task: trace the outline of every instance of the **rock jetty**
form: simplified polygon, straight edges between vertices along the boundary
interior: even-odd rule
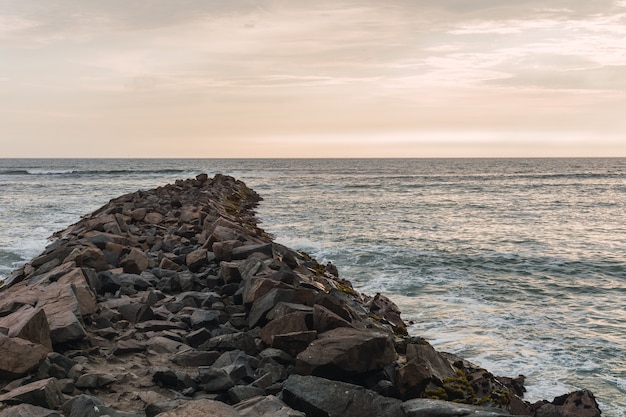
[[[381,294],[370,296],[357,292],[332,264],[322,265],[308,255],[276,243],[258,225],[254,210],[261,198],[239,180],[221,174],[211,178],[204,174],[170,185],[123,195],[59,233],[42,254],[8,276],[0,290],[0,417],[96,417],[243,416],[247,417],[458,416],[490,417],[516,415],[543,417],[595,417],[601,414],[591,391],[579,391],[533,404],[523,401],[523,377],[503,378],[451,354],[436,351],[424,338],[409,336],[396,304]]]

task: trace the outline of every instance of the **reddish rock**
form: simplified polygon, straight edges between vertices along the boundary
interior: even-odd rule
[[[73,284],[66,284],[54,283],[47,286],[41,295],[37,307],[44,308],[50,327],[51,337],[53,344],[79,340],[87,336],[79,318],[81,314],[80,304],[73,289]]]
[[[296,359],[296,371],[303,375],[314,374],[318,370],[331,367],[341,371],[353,373],[361,373],[381,369],[394,361],[397,357],[393,342],[387,334],[372,331],[346,328],[337,328],[318,335],[318,339],[311,343],[307,349],[299,354]]]
[[[84,267],[93,268],[97,271],[102,271],[108,269],[108,264],[104,254],[99,248],[91,246],[82,246],[73,250],[65,260],[65,262],[74,261],[77,267]]]
[[[50,329],[44,309],[38,308],[34,308],[29,305],[25,305],[14,313],[0,319],[0,327],[4,327],[8,329],[8,336],[20,338],[31,342],[41,344],[52,352],[52,344],[50,336]]]
[[[270,322],[266,325],[263,328],[260,335],[261,339],[268,345],[272,345],[272,340],[274,335],[295,332],[302,332],[311,330],[306,322],[311,322],[311,314],[304,312],[294,312],[278,318]]]
[[[49,349],[43,345],[19,338],[12,338],[0,333],[0,379],[15,379],[25,375],[29,372],[36,368],[46,359]]]
[[[143,251],[135,248],[132,248],[128,254],[122,258],[120,264],[123,268],[124,272],[134,274],[139,274],[148,268],[149,264],[149,260]]]
[[[271,290],[275,288],[293,289],[293,286],[286,284],[282,282],[267,278],[254,278],[245,284],[243,298],[244,304],[252,304],[252,303],[266,294]]]
[[[70,284],[78,302],[78,308],[81,316],[93,315],[98,309],[96,297],[89,284],[81,268],[75,268],[57,280],[58,284]]]

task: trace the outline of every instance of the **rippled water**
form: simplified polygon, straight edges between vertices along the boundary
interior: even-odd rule
[[[626,159],[435,159],[423,160],[0,160],[0,277],[22,260],[37,255],[46,244],[46,237],[121,194],[141,188],[150,188],[203,172],[230,174],[243,180],[265,198],[258,211],[264,227],[281,242],[309,252],[323,262],[330,260],[362,291],[388,294],[402,309],[405,320],[415,321],[409,331],[427,337],[437,348],[457,353],[501,375],[527,375],[528,400],[552,397],[577,388],[590,388],[599,397],[605,417],[626,417]]]

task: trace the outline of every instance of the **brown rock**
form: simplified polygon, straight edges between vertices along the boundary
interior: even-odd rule
[[[170,259],[166,257],[164,257],[161,261],[159,265],[159,268],[178,272],[184,270],[181,266]]]
[[[313,315],[313,328],[320,333],[340,327],[353,327],[353,325],[338,315],[334,313],[328,309],[320,305],[316,304],[313,308],[314,308]]]
[[[186,257],[186,263],[188,267],[191,271],[197,271],[204,265],[208,264],[207,253],[208,253],[207,249],[200,248],[190,253]]]
[[[158,224],[162,222],[164,218],[165,217],[161,214],[156,212],[148,212],[144,217],[144,222],[150,224]]]
[[[296,371],[302,375],[313,374],[317,370],[333,368],[342,371],[354,373],[362,373],[380,369],[394,361],[397,357],[393,342],[387,334],[372,331],[347,328],[337,328],[318,335],[318,339],[311,343],[307,349],[299,354],[296,359]]]
[[[74,261],[77,267],[84,267],[93,268],[97,271],[103,271],[109,267],[103,252],[99,248],[91,246],[82,246],[74,249],[65,260],[64,262]]]
[[[0,333],[0,352],[3,352],[0,356],[0,379],[16,379],[26,374],[36,368],[46,359],[49,349],[43,345],[19,338],[11,338]]]
[[[4,402],[8,404],[16,404],[25,403],[46,408],[53,409],[61,405],[64,401],[63,395],[56,384],[56,378],[48,378],[50,379],[39,380],[17,388],[1,396],[0,397],[0,402]]]
[[[128,254],[121,260],[120,264],[123,268],[125,273],[135,274],[139,274],[148,268],[150,262],[144,252],[136,248],[132,248]]]
[[[87,336],[79,318],[81,314],[80,304],[73,289],[73,284],[68,284],[52,283],[46,287],[39,300],[37,307],[44,308],[50,326],[51,338],[53,344],[79,340]]]
[[[4,327],[9,329],[8,334],[9,337],[17,337],[31,342],[41,344],[52,352],[52,343],[50,337],[50,328],[48,324],[47,318],[44,310],[40,308],[34,308],[27,304],[14,313],[6,317],[0,318],[0,327]]]
[[[232,261],[233,249],[237,247],[242,246],[242,242],[238,240],[229,240],[223,241],[215,242],[212,247],[213,252],[217,261]]]
[[[266,325],[263,328],[260,335],[261,339],[268,345],[272,345],[272,340],[274,335],[295,332],[302,332],[311,330],[306,323],[311,321],[311,314],[304,312],[294,312],[278,318],[270,322]]]
[[[309,347],[309,346],[317,337],[317,332],[313,330],[314,331],[305,331],[293,332],[281,334],[277,334],[272,337],[272,347],[283,351],[294,357]]]
[[[60,284],[71,284],[73,291],[78,302],[78,307],[80,315],[83,316],[94,314],[98,309],[96,297],[89,284],[81,268],[76,268],[59,278],[57,282]]]

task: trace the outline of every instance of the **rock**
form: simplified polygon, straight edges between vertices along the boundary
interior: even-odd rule
[[[220,351],[241,350],[249,354],[254,354],[257,350],[257,348],[253,338],[245,332],[235,332],[237,333],[226,334],[214,337],[209,340],[200,346],[200,350],[216,350]]]
[[[51,340],[53,344],[74,341],[83,339],[86,335],[85,329],[77,316],[81,316],[80,304],[74,291],[72,284],[62,284],[55,282],[46,287],[39,300],[37,307],[41,308],[45,311],[50,327]]]
[[[154,313],[152,309],[148,306],[142,303],[129,303],[118,307],[118,310],[125,319],[132,323],[136,323],[143,322],[154,319]]]
[[[232,403],[236,404],[248,399],[255,397],[262,396],[265,394],[264,390],[257,387],[244,385],[236,385],[228,390],[228,396]]]
[[[49,350],[45,346],[19,338],[12,338],[0,333],[0,378],[12,380],[25,375],[36,368],[45,361]]]
[[[295,356],[309,347],[312,342],[317,338],[317,331],[304,331],[273,335],[271,346],[274,348],[282,350],[292,356]]]
[[[48,324],[47,318],[44,310],[40,308],[34,308],[29,305],[25,305],[14,313],[0,319],[0,327],[4,327],[9,329],[8,334],[9,337],[16,337],[43,345],[50,351],[52,351],[52,344],[50,336],[50,328]]]
[[[340,316],[334,313],[330,310],[318,304],[313,306],[313,327],[318,333],[322,333],[329,330],[340,327],[354,327],[352,324]]]
[[[402,402],[396,399],[384,397],[375,392],[356,385],[326,379],[313,376],[304,376],[293,374],[284,382],[283,395],[283,401],[292,408],[303,412],[310,416],[362,417],[367,416],[390,417],[405,417],[401,408]]]
[[[239,264],[234,262],[221,261],[220,264],[220,269],[219,276],[226,284],[235,283],[239,283],[242,279],[241,274],[239,270]]]
[[[274,335],[295,332],[302,332],[312,330],[307,323],[312,323],[312,315],[306,312],[297,311],[283,316],[271,321],[263,327],[260,336],[264,343],[271,346]]]
[[[121,340],[117,342],[115,347],[112,353],[117,356],[132,353],[144,352],[147,348],[146,343],[136,340],[131,339],[127,340]]]
[[[195,310],[192,314],[190,318],[190,322],[192,329],[205,328],[215,328],[222,322],[222,318],[223,312],[216,310]]]
[[[237,247],[232,250],[232,259],[237,260],[246,259],[255,253],[259,253],[264,255],[268,258],[272,257],[273,252],[273,248],[271,243],[265,243],[261,244],[246,245]]]
[[[112,384],[116,382],[115,378],[109,375],[100,373],[90,373],[81,375],[76,381],[75,384],[76,388],[83,389],[91,389],[104,387]]]
[[[220,355],[218,351],[198,351],[192,350],[178,353],[172,358],[172,362],[180,366],[194,367],[205,366],[209,366],[213,364]]]
[[[597,402],[593,393],[587,390],[580,390],[554,398],[553,403],[537,403],[531,407],[536,408],[535,417],[600,417],[601,413]]]
[[[261,323],[265,320],[265,314],[275,307],[278,302],[293,302],[297,301],[297,294],[295,290],[291,289],[274,288],[264,295],[256,300],[252,305],[248,318],[249,327],[252,328]]]
[[[240,417],[240,414],[232,407],[221,402],[205,399],[199,399],[201,400],[190,401],[182,405],[177,407],[170,411],[158,414],[156,417],[205,417],[209,416],[230,417]]]
[[[54,409],[61,405],[64,401],[63,395],[57,386],[55,377],[37,381],[21,386],[7,393],[0,396],[0,401],[9,404],[14,404],[25,403],[50,409]]]
[[[380,369],[394,361],[397,357],[393,342],[387,334],[372,331],[347,328],[337,328],[318,335],[318,339],[311,343],[308,348],[299,354],[296,359],[296,371],[301,374],[314,374],[318,371],[322,371],[326,374],[336,372],[362,373]]]
[[[120,265],[124,270],[124,272],[132,274],[139,274],[148,268],[150,262],[144,252],[136,248],[131,248],[130,252],[125,256],[121,259]]]
[[[68,406],[70,406],[69,417],[103,417],[107,416],[112,417],[140,417],[140,414],[118,412],[110,407],[104,405],[102,401],[89,395],[81,394],[74,398]]]
[[[65,262],[74,261],[77,267],[93,268],[97,271],[105,271],[108,267],[108,263],[102,250],[96,247],[88,246],[83,246],[75,249],[65,258]]]
[[[506,417],[511,415],[500,410],[463,404],[459,404],[452,402],[429,399],[414,399],[401,404],[406,417],[462,417],[466,416],[477,417]]]
[[[199,270],[204,265],[208,264],[207,253],[208,253],[207,249],[200,248],[186,255],[185,262],[190,270],[195,272]]]
[[[62,417],[62,415],[55,411],[41,407],[28,404],[20,404],[0,411],[0,417]]]
[[[273,395],[269,395],[267,396],[263,396],[253,397],[238,403],[234,407],[239,413],[241,417],[306,417],[306,414],[300,411],[293,410],[279,399]]]

